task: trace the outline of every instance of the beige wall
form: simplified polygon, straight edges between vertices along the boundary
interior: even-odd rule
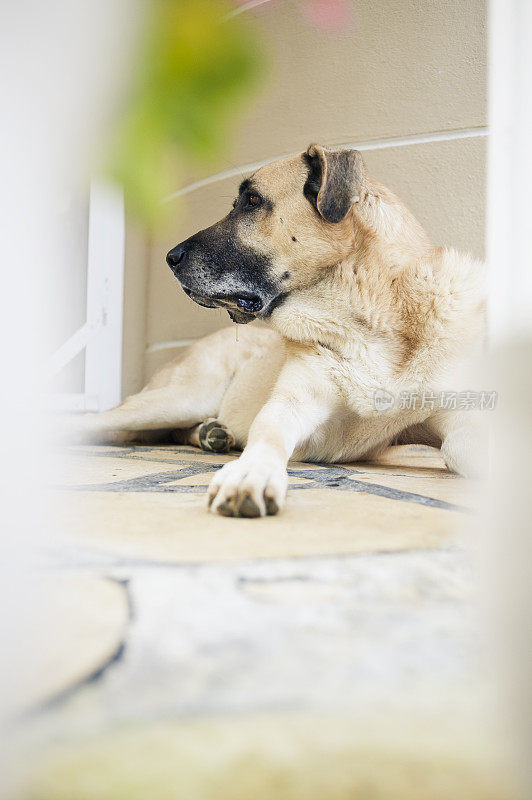
[[[150,254],[150,242],[139,227],[132,220],[128,220],[126,227],[125,268],[123,320],[122,374],[122,398],[137,391],[145,384],[146,362],[146,333],[147,325],[148,269]]]
[[[211,173],[305,149],[310,141],[337,145],[472,128],[481,131],[486,121],[485,52],[485,6],[482,0],[353,0],[354,25],[338,34],[322,34],[308,23],[297,0],[276,0],[255,12],[258,27],[270,55],[267,79],[238,125],[226,159],[215,165]],[[450,140],[366,150],[363,154],[370,173],[398,193],[420,219],[436,243],[453,245],[483,255],[485,138],[464,138],[458,135]],[[147,272],[141,279],[138,252],[131,253],[136,285],[146,286],[145,311],[140,335],[130,313],[125,332],[125,350],[131,341],[135,356],[129,357],[125,391],[135,391],[156,367],[175,355],[182,340],[193,338],[230,323],[225,312],[202,310],[182,294],[163,259],[170,247],[228,212],[239,177],[216,181],[187,195],[186,204],[171,201],[171,232],[155,240],[148,249],[148,260],[141,260]],[[145,360],[141,359],[139,341],[145,336]],[[206,173],[197,172],[190,180],[206,177]],[[140,309],[138,287],[134,294]]]

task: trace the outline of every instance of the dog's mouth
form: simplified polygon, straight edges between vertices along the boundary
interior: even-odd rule
[[[251,321],[261,312],[264,307],[264,303],[260,297],[256,295],[244,292],[238,294],[218,295],[207,296],[199,295],[183,285],[182,287],[184,292],[195,302],[202,307],[211,308],[225,308],[233,321],[243,324]]]

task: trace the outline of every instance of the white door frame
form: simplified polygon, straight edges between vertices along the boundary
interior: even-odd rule
[[[489,290],[488,294],[490,338],[494,344],[517,338],[529,338],[532,334],[532,260],[530,248],[530,187],[532,183],[532,148],[530,138],[532,128],[532,4],[529,0],[489,0],[489,124],[486,247],[489,270]]]
[[[56,352],[48,362],[46,370],[48,377],[53,377],[84,349],[85,353],[85,377],[83,393],[52,394],[51,403],[53,409],[72,411],[103,411],[119,403],[121,399],[122,347],[125,237],[125,218],[123,192],[115,186],[99,181],[93,181],[90,188],[87,282],[86,322]]]

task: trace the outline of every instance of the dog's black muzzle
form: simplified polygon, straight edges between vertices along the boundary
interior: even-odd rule
[[[187,295],[199,305],[210,308],[219,307],[225,308],[233,320],[242,323],[249,322],[264,310],[278,294],[276,283],[270,278],[271,264],[269,257],[255,251],[239,242],[237,237],[220,228],[219,224],[198,233],[171,249],[166,256],[166,261]]]
[[[187,252],[186,243],[179,244],[168,252],[166,258],[167,263],[176,277],[178,277],[178,271],[179,265],[183,262],[186,257]]]

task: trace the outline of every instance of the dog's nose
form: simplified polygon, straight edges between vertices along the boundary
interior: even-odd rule
[[[186,255],[186,248],[183,244],[179,244],[167,253],[166,259],[167,263],[174,272],[177,268],[183,261]]]

